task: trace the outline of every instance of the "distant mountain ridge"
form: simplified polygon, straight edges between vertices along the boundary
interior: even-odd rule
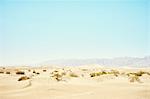
[[[110,59],[70,59],[54,60],[46,61],[41,63],[40,65],[51,65],[66,66],[77,66],[86,65],[90,65],[95,64],[103,66],[116,66],[121,67],[125,66],[132,67],[150,67],[150,56],[148,56],[146,57],[141,58],[127,57],[116,58]]]

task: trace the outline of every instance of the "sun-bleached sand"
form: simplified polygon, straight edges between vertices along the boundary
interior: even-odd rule
[[[150,99],[150,68],[141,69],[123,68],[115,68],[89,67],[60,67],[62,68],[56,67],[51,68],[45,67],[39,67],[35,68],[31,67],[4,67],[6,68],[1,67],[0,70],[0,99]]]

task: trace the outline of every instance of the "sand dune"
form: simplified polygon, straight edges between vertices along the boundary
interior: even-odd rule
[[[5,72],[0,74],[0,99],[54,99],[150,99],[150,69],[123,69],[113,68],[115,71],[112,72],[112,68],[90,68],[79,67],[73,68],[74,67],[52,68],[41,68],[43,67],[35,68],[28,68],[30,67],[22,68],[18,68],[18,70],[17,70],[13,68],[7,68],[6,66],[6,69],[2,69],[1,67],[0,71],[1,71]],[[135,75],[140,71],[145,71],[143,72],[139,72],[144,74],[137,76],[140,81],[136,80],[138,79],[133,79],[132,78],[133,82],[130,81],[130,75]],[[27,76],[31,79],[29,79],[18,81],[18,79],[23,76]],[[26,74],[16,74],[16,71],[22,71]],[[95,77],[91,77],[90,73],[94,73]],[[10,74],[6,74],[6,70],[10,72]],[[117,70],[120,73],[116,74],[115,74]]]

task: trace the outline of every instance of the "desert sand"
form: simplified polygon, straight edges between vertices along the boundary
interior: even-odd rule
[[[0,99],[150,99],[150,68],[142,68],[138,69],[128,68],[119,68],[115,67],[111,68],[97,67],[88,67],[83,67],[35,67],[0,67]]]

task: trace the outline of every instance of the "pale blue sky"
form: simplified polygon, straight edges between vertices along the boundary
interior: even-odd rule
[[[85,58],[101,58],[122,57],[126,56],[133,57],[142,57],[150,55],[150,29],[148,24],[150,23],[150,6],[149,0],[85,0],[27,0],[1,0],[0,3],[0,65],[28,64],[41,62],[47,60],[56,59]]]

